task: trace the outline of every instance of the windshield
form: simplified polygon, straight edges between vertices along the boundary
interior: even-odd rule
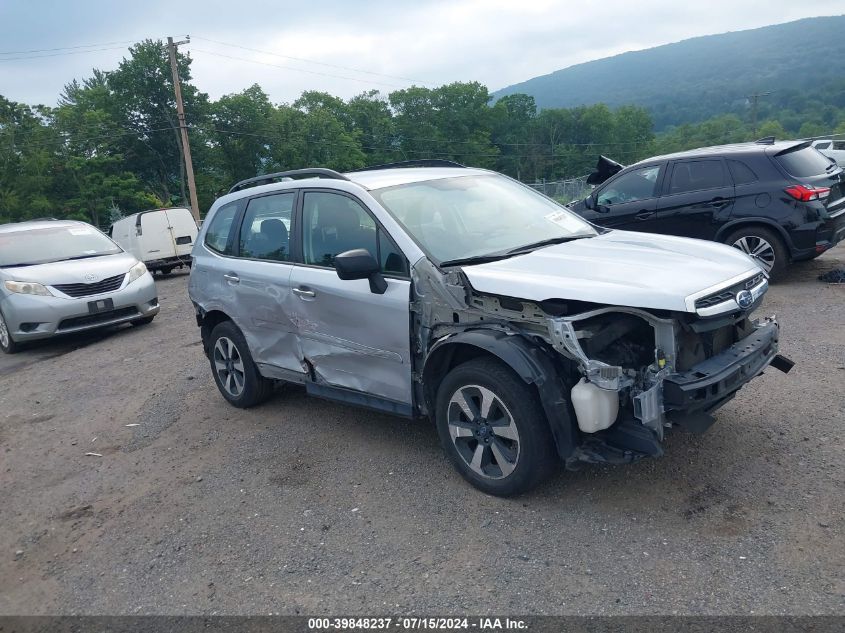
[[[426,252],[438,262],[499,254],[543,241],[593,236],[597,233],[590,224],[563,207],[528,188],[502,176],[492,174],[454,177],[399,185],[372,191],[372,195],[395,217]]]
[[[0,232],[0,267],[31,265],[120,253],[121,249],[113,242],[91,226],[80,224],[69,226],[53,226],[19,230],[8,232]]]

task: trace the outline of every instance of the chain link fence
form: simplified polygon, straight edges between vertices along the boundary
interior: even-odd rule
[[[586,197],[593,188],[586,183],[587,175],[576,178],[556,181],[539,181],[532,183],[525,183],[531,187],[543,194],[556,200],[561,203],[565,204]]]

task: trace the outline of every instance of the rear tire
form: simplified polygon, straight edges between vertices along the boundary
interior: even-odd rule
[[[451,462],[469,483],[486,493],[498,496],[512,496],[528,491],[548,477],[559,463],[552,434],[536,393],[507,366],[492,358],[479,358],[460,365],[448,373],[438,389],[435,414],[438,433],[443,447]]]
[[[772,230],[759,226],[752,225],[737,229],[727,236],[725,243],[738,249],[755,258],[769,275],[770,279],[777,280],[783,276],[789,262],[789,253],[781,237]]]
[[[252,358],[245,339],[239,329],[230,321],[225,321],[215,326],[209,338],[209,358],[213,376],[220,392],[229,403],[238,408],[248,408],[266,401],[272,393],[273,382],[261,376]]]
[[[0,350],[8,354],[14,354],[20,350],[20,345],[13,340],[2,312],[0,312]]]

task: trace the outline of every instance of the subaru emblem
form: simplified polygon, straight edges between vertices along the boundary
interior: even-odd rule
[[[753,301],[753,297],[751,293],[747,290],[742,290],[736,294],[736,301],[739,307],[744,310],[748,308],[752,305]]]

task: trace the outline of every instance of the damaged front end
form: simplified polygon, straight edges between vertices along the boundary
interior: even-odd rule
[[[773,316],[754,321],[750,315],[760,304],[768,282],[761,274],[740,282],[752,299],[744,308],[736,304],[737,290],[732,287],[717,294],[689,298],[691,310],[686,312],[606,305],[561,299],[536,301],[479,293],[459,270],[443,273],[423,258],[414,269],[415,299],[412,303],[417,364],[426,371],[415,373],[422,413],[430,413],[438,376],[450,354],[471,354],[473,345],[499,357],[537,389],[557,442],[559,455],[571,469],[582,463],[626,463],[648,456],[660,456],[665,429],[675,426],[699,433],[713,425],[713,413],[732,398],[738,390],[770,365],[787,372],[793,363],[778,355],[778,325]]]

